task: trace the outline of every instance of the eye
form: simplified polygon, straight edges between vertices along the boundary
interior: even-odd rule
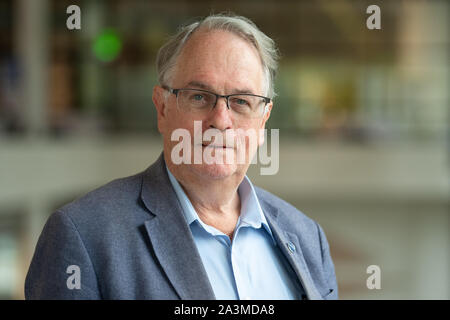
[[[250,102],[248,100],[240,98],[241,97],[236,97],[231,100],[232,105],[233,104],[239,106],[250,106]]]
[[[202,94],[194,94],[191,98],[196,101],[200,101],[204,98]]]
[[[249,104],[246,100],[242,99],[237,99],[237,101],[236,102],[241,105],[248,105]]]

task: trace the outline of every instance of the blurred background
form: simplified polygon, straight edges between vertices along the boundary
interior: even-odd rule
[[[450,299],[450,188],[449,184],[450,126],[449,98],[450,80],[450,2],[413,0],[404,1],[354,0],[317,1],[241,0],[214,1],[124,0],[97,1],[31,0],[0,0],[0,299],[22,299],[24,279],[39,235],[48,216],[58,207],[113,179],[133,174],[145,169],[159,156],[162,146],[156,126],[156,115],[151,99],[152,88],[156,83],[155,57],[158,49],[177,27],[213,12],[231,11],[248,17],[278,43],[282,56],[275,88],[278,94],[268,128],[280,128],[280,170],[276,176],[260,176],[257,165],[250,168],[249,175],[253,182],[285,199],[322,225],[327,235],[336,269],[341,299]],[[381,7],[381,30],[368,30],[366,9],[371,3]],[[76,3],[81,9],[81,30],[68,30],[66,7]],[[381,270],[381,289],[369,290],[366,285],[368,265],[378,265]]]

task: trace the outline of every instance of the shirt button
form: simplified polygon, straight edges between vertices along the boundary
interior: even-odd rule
[[[295,246],[292,242],[289,242],[286,244],[290,252],[293,253],[296,251],[296,247]]]

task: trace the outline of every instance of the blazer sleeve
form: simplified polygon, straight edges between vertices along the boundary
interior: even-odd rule
[[[101,298],[95,273],[91,260],[81,237],[76,227],[70,217],[62,212],[55,212],[48,219],[40,236],[25,280],[25,299],[83,299],[88,300]]]
[[[334,265],[330,253],[329,245],[327,239],[323,230],[320,225],[316,223],[318,228],[321,247],[323,270],[326,281],[328,283],[329,291],[324,297],[324,299],[329,300],[333,300],[338,299],[338,289]]]

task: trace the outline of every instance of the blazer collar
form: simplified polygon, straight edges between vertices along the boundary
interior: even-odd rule
[[[190,230],[183,216],[182,209],[171,185],[165,167],[164,157],[162,153],[157,161],[144,172],[141,194],[141,198],[148,210],[152,213],[153,217],[145,222],[145,226],[157,259],[181,299],[186,300],[199,299],[203,300],[216,299],[192,235]]]
[[[309,300],[322,300],[322,297],[315,286],[305,260],[301,248],[302,245],[293,230],[289,230],[290,223],[283,223],[283,217],[278,208],[273,206],[269,201],[267,201],[259,195],[258,196],[261,206],[278,245],[281,251],[287,259],[294,270],[304,289]],[[295,252],[288,249],[290,244],[295,245]]]

